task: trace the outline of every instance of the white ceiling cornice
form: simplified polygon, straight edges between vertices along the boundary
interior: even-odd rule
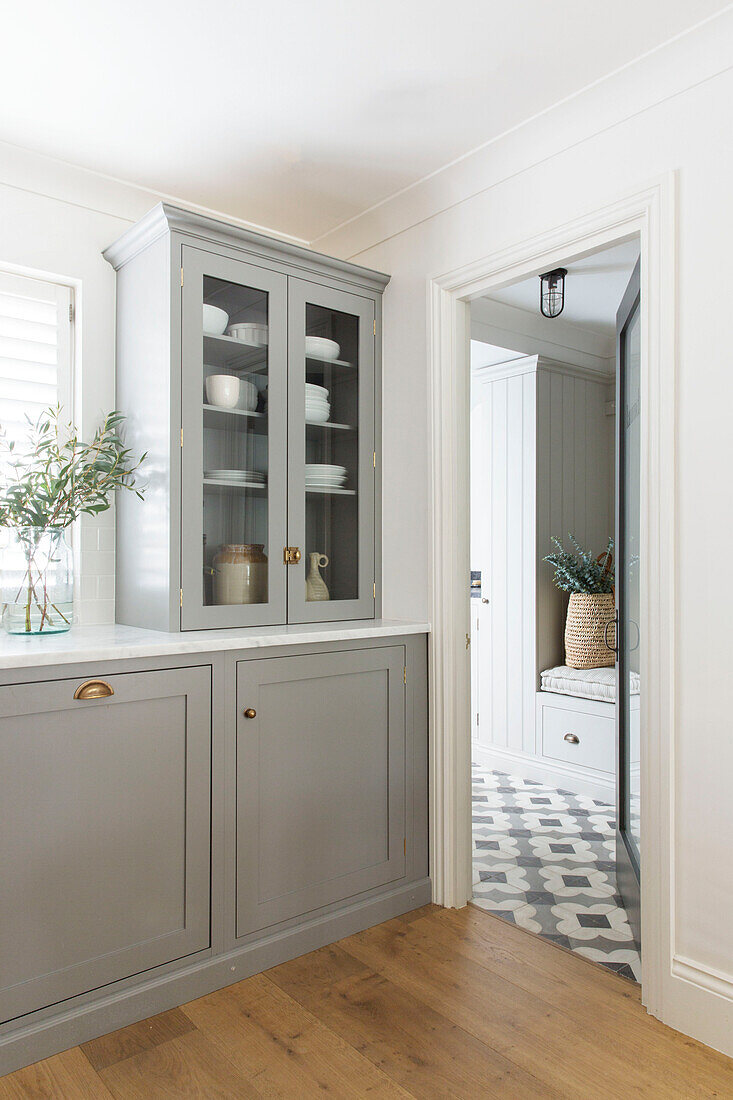
[[[344,257],[357,258],[363,252],[498,185],[534,165],[733,68],[733,3],[719,12],[627,65],[391,196],[312,241],[311,245]]]

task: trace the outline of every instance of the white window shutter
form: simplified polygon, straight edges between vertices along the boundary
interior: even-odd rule
[[[72,360],[72,288],[34,278],[0,272],[0,422],[8,440],[15,440],[20,446],[27,433],[27,415],[33,422],[47,407],[60,403],[64,406],[63,420],[72,420],[71,396]]]

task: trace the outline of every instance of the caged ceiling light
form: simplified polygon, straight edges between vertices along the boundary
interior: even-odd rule
[[[568,269],[558,268],[540,275],[540,308],[542,315],[550,319],[558,316],[563,312],[565,296],[565,279]]]

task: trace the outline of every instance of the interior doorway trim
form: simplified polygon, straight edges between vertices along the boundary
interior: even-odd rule
[[[675,514],[676,264],[676,180],[671,172],[634,194],[540,236],[521,242],[430,280],[430,349],[432,456],[431,577],[431,869],[436,903],[457,908],[467,903],[472,893],[471,849],[470,638],[468,587],[470,506],[469,483],[470,366],[468,362],[470,299],[638,234],[641,242],[642,362],[641,544],[643,557],[640,660],[645,689],[642,701],[641,795],[644,815],[644,871],[642,882],[643,1002],[654,1015],[662,1015],[663,988],[668,984],[673,953],[673,791],[675,727]]]

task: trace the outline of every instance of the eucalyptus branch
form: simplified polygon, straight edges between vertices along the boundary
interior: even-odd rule
[[[570,533],[569,537],[574,547],[574,553],[567,552],[557,538],[553,536],[551,540],[557,548],[557,552],[548,555],[543,559],[555,568],[554,583],[561,590],[578,593],[612,593],[614,582],[614,574],[612,568],[613,539],[609,538],[605,551],[596,558],[591,553],[580,546],[574,536]]]
[[[27,444],[19,455],[13,442],[8,442],[4,435],[0,438],[0,453],[5,459],[0,477],[0,527],[69,527],[81,514],[96,515],[110,508],[114,492],[131,490],[142,500],[146,488],[139,485],[138,474],[147,454],[136,459],[124,443],[120,432],[126,418],[116,410],[109,413],[89,444],[80,439],[74,425],[61,423],[61,405],[48,409],[33,423],[29,418]]]

